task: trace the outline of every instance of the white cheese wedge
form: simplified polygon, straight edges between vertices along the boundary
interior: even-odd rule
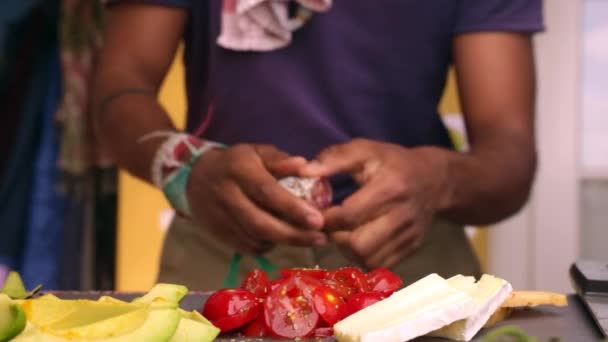
[[[475,305],[475,311],[470,317],[453,323],[429,334],[431,336],[442,337],[460,341],[470,341],[479,331],[483,327],[490,317],[500,306],[512,291],[512,286],[505,280],[487,274],[482,276],[479,281],[471,286],[468,280],[464,279],[470,277],[456,276],[448,279],[448,283],[457,288],[467,291],[472,295]]]
[[[475,308],[473,300],[469,293],[458,289],[452,286],[443,278],[436,274],[432,274],[395,293],[391,296],[350,316],[334,325],[334,335],[339,342],[404,342],[429,333],[454,322],[470,316]]]

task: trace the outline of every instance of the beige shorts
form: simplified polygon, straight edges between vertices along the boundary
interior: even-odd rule
[[[213,290],[221,287],[228,272],[229,264],[234,252],[230,247],[214,238],[207,229],[195,225],[183,219],[176,218],[172,223],[164,243],[159,274],[159,281],[186,285],[192,290]],[[460,274],[480,276],[480,266],[462,227],[442,221],[436,221],[429,229],[425,240],[416,252],[392,269],[408,284],[411,283],[431,273],[437,273],[444,277]],[[332,269],[352,265],[338,250],[335,245],[319,248],[306,248],[281,245],[276,247],[264,256],[280,268],[301,267],[313,267],[317,265],[323,268]],[[244,258],[239,270],[240,279],[257,266],[252,258]]]

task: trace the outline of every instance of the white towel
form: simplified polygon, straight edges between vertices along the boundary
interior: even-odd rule
[[[223,0],[221,33],[218,39],[218,44],[226,49],[242,51],[269,51],[281,48],[290,44],[292,40],[292,33],[306,23],[311,16],[313,12],[326,12],[331,6],[333,0]],[[296,1],[300,7],[295,16],[290,17],[288,11],[288,1]]]

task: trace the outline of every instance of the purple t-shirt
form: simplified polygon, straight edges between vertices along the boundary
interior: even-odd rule
[[[188,8],[189,22],[185,36],[188,103],[188,131],[193,132],[201,124],[212,101],[214,110],[212,119],[203,136],[208,139],[230,144],[246,142],[272,144],[288,152],[311,158],[326,146],[361,137],[411,146],[428,145],[450,146],[450,139],[437,111],[451,57],[451,43],[456,34],[477,31],[504,31],[535,32],[543,29],[542,0],[337,0],[329,12],[315,15],[306,25],[295,33],[290,46],[271,52],[234,52],[219,47],[216,42],[220,26],[221,0],[143,0],[150,3]]]

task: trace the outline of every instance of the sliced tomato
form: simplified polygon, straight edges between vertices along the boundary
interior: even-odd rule
[[[325,323],[331,326],[346,317],[347,313],[346,308],[346,304],[337,292],[326,286],[318,286],[313,293],[313,299],[314,307]]]
[[[223,332],[231,331],[241,327],[256,317],[261,312],[261,304],[257,297],[252,293],[243,289],[222,289],[212,294],[207,300],[201,313]]]
[[[352,296],[346,303],[345,308],[346,313],[347,311],[347,316],[351,315],[371,305],[376,303],[385,298],[381,293],[373,292],[367,292],[363,293],[359,293]]]
[[[242,332],[243,336],[250,337],[264,337],[269,336],[269,333],[265,323],[264,315],[260,314],[256,318],[245,325]]]
[[[345,267],[328,273],[324,281],[325,284],[337,292],[342,298],[346,300],[356,293],[365,292],[369,292],[369,287],[367,277],[360,269],[353,267]]]
[[[298,337],[305,337],[311,335],[318,324],[319,320],[319,315],[315,309],[312,300],[304,295],[306,289],[303,287],[306,282],[298,281],[297,277],[292,277],[287,279],[276,287],[266,298],[264,302],[264,314],[265,322],[271,334],[277,337],[292,339]]]
[[[399,289],[403,284],[403,282],[399,276],[389,270],[385,268],[378,268],[373,270],[367,274],[368,283],[371,291],[376,292],[382,292],[386,297],[390,295]]]
[[[316,329],[315,328],[313,335],[315,337],[329,337],[333,336],[333,328],[331,327],[320,327]]]
[[[288,269],[284,269],[280,270],[280,273],[283,278],[288,278],[292,276],[299,275],[303,275],[307,276],[321,280],[325,277],[328,271],[324,269],[318,268],[290,268]]]
[[[242,283],[241,288],[245,289],[251,292],[260,298],[265,298],[268,293],[270,289],[270,282],[267,275],[263,270],[255,269],[248,274]]]
[[[272,281],[271,281],[269,285],[269,293],[271,292],[278,287],[283,283],[285,282],[285,279],[277,279]]]

